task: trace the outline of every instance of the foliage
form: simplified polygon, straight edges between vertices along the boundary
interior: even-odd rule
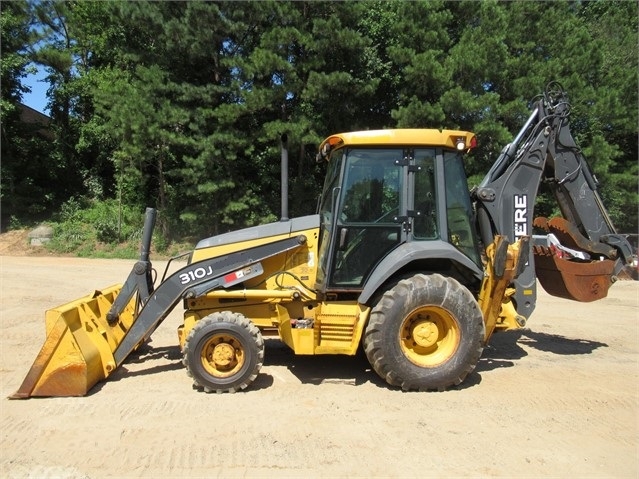
[[[100,221],[94,228],[107,243],[117,239],[111,209],[115,203],[140,216],[147,205],[160,210],[159,233],[166,244],[183,237],[201,237],[277,219],[280,205],[280,139],[288,137],[291,217],[314,212],[324,169],[313,161],[316,146],[325,136],[339,131],[400,127],[460,128],[476,132],[480,144],[466,162],[473,186],[527,119],[530,101],[552,80],[560,81],[571,96],[573,133],[601,182],[600,191],[615,223],[627,231],[637,230],[638,18],[636,1],[535,2],[475,1],[356,1],[164,2],[115,0],[110,2],[42,0],[37,2],[2,2],[3,218],[24,218],[56,208],[71,198],[89,198]],[[49,75],[49,95],[55,143],[34,145],[23,131],[15,144],[5,141],[5,127],[18,128],[8,117],[19,98],[29,60],[45,67]],[[555,206],[542,194],[539,209],[550,213]],[[70,242],[86,233],[69,227]]]
[[[125,205],[120,205],[114,200],[97,201],[73,197],[62,205],[59,213],[49,222],[54,229],[52,241],[45,246],[56,253],[73,253],[81,256],[104,257],[122,257],[134,259],[138,257],[144,218],[134,209]],[[166,242],[161,236],[156,234],[152,242],[155,254],[161,257],[168,255],[173,255],[193,247],[184,244]]]
[[[53,222],[54,230],[54,236],[49,247],[56,251],[65,253],[75,251],[81,252],[92,244],[117,244],[123,242],[139,243],[139,239],[142,226],[140,216],[129,208],[124,208],[120,211],[115,201],[94,202],[73,197],[62,205],[57,222]]]
[[[3,126],[8,119],[8,115],[12,114],[16,109],[16,103],[28,90],[21,81],[29,72],[28,66],[29,62],[25,55],[25,51],[29,43],[29,18],[26,2],[22,1],[1,4],[0,28],[1,38],[0,72],[2,79],[1,87],[2,95],[0,99],[0,116]]]
[[[22,98],[22,94],[28,92],[28,88],[21,81],[31,71],[26,53],[30,44],[29,25],[30,19],[27,2],[22,1],[1,4],[0,27],[1,40],[0,69],[1,79],[0,83],[1,93],[0,101],[1,149],[0,198],[2,205],[2,229],[9,223],[27,223],[41,219],[44,212],[52,206],[55,193],[51,187],[50,169],[42,167],[46,162],[46,143],[38,133],[39,126],[25,125],[20,118],[21,112],[18,105]]]

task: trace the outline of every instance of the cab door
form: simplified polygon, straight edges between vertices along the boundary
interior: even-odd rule
[[[320,246],[320,261],[323,265],[325,277],[325,290],[360,290],[376,264],[399,244],[406,240],[406,229],[402,227],[405,217],[408,193],[405,187],[404,150],[400,148],[353,148],[341,153],[341,179],[340,186],[335,185],[329,194],[334,198],[331,233],[322,236],[324,244]],[[327,236],[331,238],[330,245],[325,244]]]

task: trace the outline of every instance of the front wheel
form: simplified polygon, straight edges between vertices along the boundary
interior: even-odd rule
[[[212,314],[202,319],[192,328],[185,342],[183,354],[183,362],[187,369],[187,373],[193,378],[195,387],[200,388],[207,392],[235,392],[245,388],[252,383],[257,376],[264,360],[264,341],[258,328],[242,315],[226,311]]]
[[[372,367],[388,384],[400,387],[404,390],[443,390],[461,383],[477,364],[483,350],[484,334],[484,324],[479,306],[472,294],[456,280],[436,274],[428,275],[419,274],[400,281],[383,295],[372,311],[363,339],[365,352]]]

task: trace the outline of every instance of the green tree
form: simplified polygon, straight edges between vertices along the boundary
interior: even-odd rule
[[[207,234],[275,219],[279,203],[279,137],[287,133],[293,165],[294,214],[313,211],[318,181],[312,181],[315,170],[307,174],[307,144],[315,145],[327,132],[366,127],[366,116],[361,114],[372,101],[378,81],[370,76],[363,54],[370,43],[357,32],[361,4],[321,2],[140,3],[120,3],[116,22],[132,27],[138,40],[122,46],[125,60],[110,67],[109,79],[96,95],[97,114],[104,120],[104,125],[121,139],[116,150],[117,162],[132,166],[122,177],[131,192],[147,191],[144,187],[134,190],[146,178],[156,184],[160,206],[174,224],[173,228]],[[135,67],[128,66],[127,58],[135,58]]]
[[[596,174],[602,179],[601,191],[615,223],[623,224],[630,220],[636,230],[637,82],[637,6],[635,2],[505,2],[488,0],[484,2],[406,2],[399,9],[395,44],[391,47],[394,69],[403,71],[398,104],[392,113],[399,126],[444,127],[472,130],[478,135],[479,146],[467,160],[467,169],[476,184],[504,147],[523,125],[529,112],[529,102],[553,80],[559,81],[569,93],[572,105],[571,128]],[[554,207],[549,197],[541,197],[540,214],[551,214]]]
[[[71,89],[74,76],[74,67],[75,41],[69,20],[70,12],[69,3],[53,0],[45,0],[33,3],[33,10],[38,22],[37,28],[38,38],[32,49],[32,57],[35,62],[45,68],[50,86],[48,93],[50,100],[48,105],[52,120],[51,127],[56,134],[54,147],[48,158],[53,167],[66,173],[58,178],[56,188],[60,194],[67,197],[84,192],[82,188],[84,169],[75,152],[75,147],[78,137],[78,126],[77,117],[73,114],[74,98]]]
[[[111,157],[117,169],[116,180],[124,202],[159,207],[164,234],[169,238],[179,227],[179,234],[217,232],[221,223],[232,222],[233,205],[229,198],[237,193],[231,162],[236,154],[235,145],[243,136],[227,128],[227,117],[235,115],[234,94],[228,57],[236,54],[228,40],[233,24],[219,13],[218,4],[197,2],[112,3],[110,25],[122,25],[122,39],[117,43],[120,53],[94,76],[96,114],[101,131],[106,131],[117,141]]]
[[[30,62],[27,55],[31,39],[29,33],[30,17],[26,0],[0,4],[0,32],[2,37],[0,63],[0,72],[2,76],[0,106],[0,118],[4,122],[9,114],[13,113],[17,108],[17,104],[22,98],[22,94],[29,92],[29,88],[22,84],[22,80],[29,72],[28,66]]]
[[[261,32],[252,43],[244,43],[245,55],[238,59],[238,78],[242,85],[238,93],[245,108],[244,115],[252,131],[251,148],[258,152],[257,156],[247,153],[252,165],[260,171],[259,192],[270,211],[277,211],[279,204],[279,183],[271,180],[279,175],[279,155],[277,138],[286,133],[289,139],[291,156],[296,166],[291,169],[293,215],[307,214],[313,212],[321,179],[310,161],[307,146],[315,147],[326,135],[333,132],[372,127],[371,120],[365,113],[370,110],[379,80],[370,74],[368,56],[370,42],[360,31],[359,21],[363,12],[363,5],[358,3],[322,2],[255,2],[249,10],[251,19],[255,17],[256,31]]]
[[[593,162],[595,172],[600,178],[602,196],[614,222],[620,231],[626,233],[639,233],[637,181],[639,170],[637,159],[639,155],[637,139],[637,126],[639,122],[639,81],[638,77],[639,41],[638,27],[639,17],[639,5],[634,1],[589,1],[584,3],[579,13],[600,53],[597,59],[596,70],[592,72],[592,81],[595,87],[595,94],[576,112],[586,120],[579,139],[584,146],[584,155]]]
[[[142,211],[146,205],[160,208],[160,227],[165,236],[208,235],[276,219],[279,211],[280,137],[288,137],[291,181],[291,217],[313,212],[324,169],[312,161],[317,143],[329,134],[341,131],[393,127],[461,128],[476,132],[480,145],[467,160],[467,169],[476,184],[528,117],[529,101],[551,81],[559,80],[569,92],[573,108],[572,129],[602,183],[602,193],[616,222],[636,225],[636,213],[637,37],[637,7],[635,2],[533,2],[475,1],[231,2],[43,1],[31,4],[40,36],[33,56],[49,72],[51,109],[58,139],[52,151],[12,171],[44,170],[55,183],[40,195],[52,204],[73,195],[100,200],[119,198],[121,204]],[[3,42],[3,78],[21,78],[24,55],[33,41]],[[24,2],[3,3],[3,30],[22,11],[13,31],[28,34],[28,7]],[[18,93],[21,84],[3,80],[3,103]],[[3,192],[9,179],[3,162]],[[542,201],[542,214],[553,208]]]
[[[445,68],[445,62],[452,44],[452,39],[449,31],[453,16],[446,3],[441,1],[431,2],[399,2],[398,20],[390,32],[396,39],[395,43],[389,46],[388,56],[393,59],[393,69],[401,73],[401,87],[399,91],[397,103],[391,112],[398,127],[440,128],[449,124],[439,99],[453,86],[450,71]]]
[[[34,69],[30,65],[29,50],[33,41],[30,31],[31,17],[29,6],[24,0],[14,2],[2,2],[0,19],[1,49],[0,61],[1,77],[0,117],[1,131],[1,193],[0,200],[2,204],[1,229],[6,228],[11,219],[21,222],[40,219],[55,205],[55,191],[51,187],[51,182],[56,180],[58,172],[48,166],[45,153],[50,143],[41,135],[42,125],[24,123],[21,118],[21,106],[22,94],[28,92],[28,88],[22,83],[22,79]]]

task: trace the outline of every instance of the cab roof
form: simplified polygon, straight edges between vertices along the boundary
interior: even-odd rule
[[[394,145],[432,146],[449,147],[455,149],[459,141],[463,141],[469,148],[475,146],[475,137],[474,133],[458,130],[418,129],[387,129],[383,130],[373,130],[341,133],[332,135],[327,138],[320,144],[319,150],[321,153],[327,144],[331,149],[342,146],[355,145],[369,145],[373,146]]]

